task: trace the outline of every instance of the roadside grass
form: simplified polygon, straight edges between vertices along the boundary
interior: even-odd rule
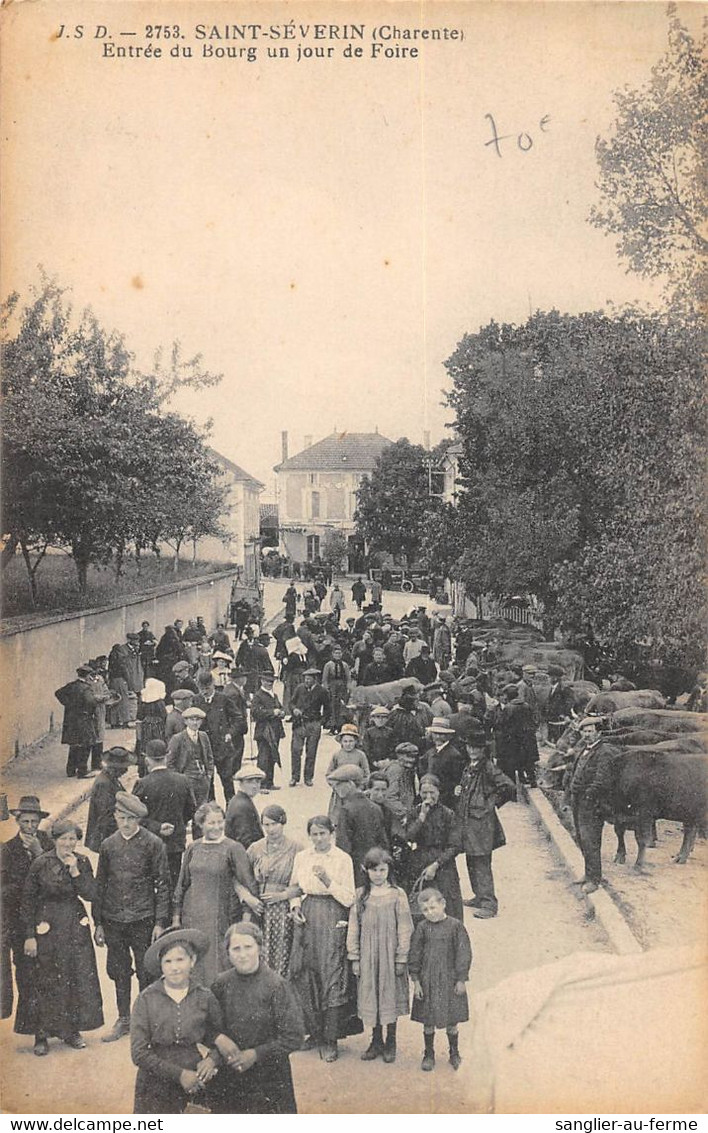
[[[89,567],[87,593],[82,596],[79,591],[75,567],[72,559],[67,554],[47,554],[37,570],[38,597],[36,606],[32,605],[26,568],[20,554],[16,555],[2,574],[2,618],[4,622],[14,618],[67,612],[79,609],[92,609],[178,581],[185,581],[197,576],[227,570],[228,563],[187,559],[178,561],[178,573],[174,572],[174,557],[147,555],[142,557],[139,575],[133,558],[125,561],[122,574],[117,579],[114,567]]]

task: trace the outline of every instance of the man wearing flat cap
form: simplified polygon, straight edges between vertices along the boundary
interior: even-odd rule
[[[24,886],[31,866],[35,859],[52,848],[53,843],[48,833],[39,829],[40,820],[49,816],[41,807],[38,796],[28,795],[20,798],[18,806],[9,811],[17,821],[18,832],[12,839],[0,845],[0,891],[2,895],[2,916],[0,924],[0,1018],[10,1018],[13,1006],[12,963],[15,967],[15,976],[20,1002],[28,1006],[28,1016],[34,1015],[33,987],[34,961],[24,955],[25,924],[20,915]],[[24,1026],[28,1019],[17,1021]],[[21,1032],[27,1033],[27,1027]]]
[[[517,684],[519,701],[527,704],[532,714],[534,722],[534,726],[538,727],[540,720],[540,712],[536,690],[534,686],[533,679],[538,670],[535,665],[529,663],[523,665],[521,678]]]
[[[172,736],[169,742],[167,752],[167,767],[185,775],[190,782],[194,796],[197,809],[208,800],[214,769],[214,759],[210,741],[208,735],[199,729],[207,716],[201,708],[191,707],[183,711],[182,715],[186,726],[184,730]],[[201,835],[196,831],[193,821],[192,834],[195,839]]]
[[[352,764],[344,764],[329,773],[327,780],[341,803],[336,828],[336,846],[351,856],[354,870],[355,884],[364,883],[363,861],[368,850],[374,847],[390,849],[382,810],[362,792],[361,787],[366,776],[361,768]]]
[[[246,850],[253,842],[260,841],[264,836],[259,814],[252,799],[259,793],[266,774],[259,768],[251,765],[241,767],[234,777],[236,792],[227,807],[225,819],[225,836],[241,844]]]
[[[132,760],[131,753],[124,748],[118,746],[110,749],[102,754],[101,762],[102,770],[94,782],[91,792],[85,839],[85,844],[88,849],[98,852],[103,841],[118,829],[114,814],[116,796],[119,791],[125,791],[125,787],[121,780],[120,776],[125,773]]]
[[[279,742],[285,735],[282,719],[284,714],[281,703],[273,691],[274,674],[263,672],[260,677],[260,687],[254,695],[251,704],[251,714],[255,725],[254,732],[258,753],[258,765],[265,775],[262,788],[263,792],[278,789],[274,784],[274,770],[276,765],[280,766]]]
[[[167,715],[165,722],[165,742],[169,743],[172,737],[186,728],[186,722],[182,715],[185,710],[193,706],[194,699],[197,694],[190,688],[178,687],[171,693],[172,709]]]
[[[55,691],[55,697],[64,706],[64,716],[61,743],[69,747],[66,769],[66,777],[89,778],[88,763],[92,746],[96,741],[97,734],[96,723],[96,712],[99,703],[92,686],[93,671],[89,664],[77,666],[77,678]]]
[[[563,671],[560,666],[548,665],[548,674],[551,681],[551,686],[545,713],[549,728],[549,739],[556,738],[572,716],[575,703],[573,689],[563,681]],[[554,735],[551,735],[552,725],[556,725]]]
[[[320,671],[314,667],[305,670],[303,674],[303,683],[296,687],[292,695],[291,708],[293,724],[291,754],[291,787],[299,784],[303,749],[305,753],[304,781],[307,786],[312,786],[314,777],[316,756],[323,726],[330,708],[330,698],[320,683]]]
[[[103,842],[100,849],[92,914],[95,926],[95,942],[100,947],[108,946],[107,973],[115,985],[118,1014],[117,1024],[103,1038],[104,1042],[115,1041],[130,1032],[131,978],[134,965],[141,991],[150,983],[143,963],[145,953],[150,944],[159,937],[170,920],[170,881],[166,850],[160,838],[139,824],[148,814],[147,808],[138,797],[124,792],[117,792],[115,807],[115,816],[118,830]]]

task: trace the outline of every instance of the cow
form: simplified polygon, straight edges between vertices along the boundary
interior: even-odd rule
[[[705,833],[708,828],[708,755],[704,752],[692,752],[684,750],[662,750],[663,745],[642,747],[619,747],[601,740],[606,756],[599,777],[589,786],[589,795],[604,813],[610,813],[624,824],[628,818],[634,822],[638,848],[635,869],[640,870],[644,867],[646,850],[652,839],[652,823],[656,818],[682,821],[684,829],[683,843],[674,860],[678,864],[685,864],[694,846],[697,830]],[[619,856],[625,848],[618,846]]]
[[[617,729],[638,728],[648,729],[659,732],[673,732],[677,733],[694,732],[704,732],[708,734],[708,714],[689,712],[678,709],[659,709],[631,708],[621,708],[612,714],[612,726]]]
[[[657,690],[649,689],[628,691],[599,692],[588,701],[585,710],[588,715],[603,716],[613,714],[625,708],[646,708],[663,709],[666,703],[664,697]]]

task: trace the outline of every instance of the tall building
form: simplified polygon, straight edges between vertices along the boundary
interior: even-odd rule
[[[210,456],[220,466],[228,489],[226,500],[229,509],[222,521],[227,533],[224,539],[209,537],[199,540],[198,551],[200,558],[223,562],[240,568],[243,581],[252,584],[260,578],[260,498],[265,486],[234,462],[211,448]]]
[[[359,433],[335,432],[315,444],[309,444],[291,457],[288,453],[288,434],[282,433],[283,449],[281,462],[276,466],[279,521],[282,549],[294,562],[312,561],[320,557],[328,530],[337,530],[343,533],[348,543],[348,569],[355,572],[363,569],[364,546],[355,533],[354,513],[357,505],[356,492],[363,478],[370,475],[379,457],[392,442],[378,433]]]

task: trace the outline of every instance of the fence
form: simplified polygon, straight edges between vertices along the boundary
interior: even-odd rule
[[[501,618],[519,625],[528,625],[542,629],[542,609],[532,607],[522,608],[517,605],[508,605],[504,599],[500,599],[485,594],[473,599],[466,594],[465,583],[458,581],[454,581],[447,584],[452,597],[453,616],[480,620]]]
[[[5,628],[0,636],[0,673],[2,680],[0,731],[2,762],[19,752],[21,748],[39,739],[61,722],[63,710],[53,695],[55,690],[74,678],[77,665],[100,654],[108,654],[114,643],[124,641],[126,633],[138,630],[142,621],[148,621],[158,639],[164,626],[177,619],[203,615],[207,626],[213,626],[226,612],[234,574],[232,570],[162,587],[146,596],[132,598],[95,610],[48,617],[26,628]]]

